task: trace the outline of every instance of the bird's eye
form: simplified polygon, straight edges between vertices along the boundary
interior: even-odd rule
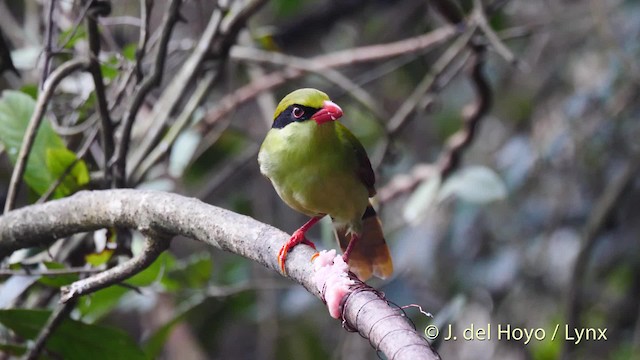
[[[297,119],[300,119],[304,114],[304,110],[298,107],[294,107],[292,113],[293,117]]]

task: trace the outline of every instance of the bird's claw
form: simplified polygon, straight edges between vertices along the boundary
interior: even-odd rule
[[[287,255],[295,246],[301,243],[305,244],[311,247],[315,250],[316,248],[314,243],[306,239],[304,232],[297,230],[293,234],[289,240],[283,245],[279,251],[278,256],[278,263],[281,269],[283,274],[287,274],[285,266]]]

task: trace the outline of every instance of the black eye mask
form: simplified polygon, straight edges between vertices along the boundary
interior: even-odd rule
[[[272,128],[283,128],[289,124],[295,122],[300,122],[305,121],[311,118],[319,109],[309,107],[296,104],[288,106],[285,110],[280,113],[273,123]],[[298,109],[303,111],[303,114],[299,117],[294,117],[294,108],[298,108]]]

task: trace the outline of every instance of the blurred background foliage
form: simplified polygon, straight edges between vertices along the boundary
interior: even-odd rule
[[[236,106],[219,121],[203,130],[202,122],[227,94],[283,66],[234,58],[234,48],[240,46],[304,57],[414,37],[446,25],[445,19],[426,0],[385,0],[270,0],[255,14],[239,35],[229,60],[208,59],[202,69],[221,69],[188,121],[192,124],[181,131],[168,151],[132,187],[179,192],[250,216],[291,233],[306,219],[285,206],[259,172],[255,158],[277,100],[293,89],[310,86],[325,90],[345,111],[344,123],[362,140],[376,166],[380,210],[396,268],[394,278],[370,282],[397,305],[416,304],[435,315],[432,320],[411,307],[406,311],[419,330],[431,323],[459,328],[505,325],[547,331],[543,341],[435,341],[442,358],[481,359],[638,359],[640,354],[640,185],[637,179],[640,156],[640,66],[640,2],[635,0],[485,1],[490,26],[518,60],[510,64],[489,43],[483,70],[491,84],[493,102],[458,170],[441,183],[435,165],[449,137],[462,128],[465,107],[476,100],[467,70],[449,71],[450,80],[421,96],[401,129],[390,139],[386,125],[455,39],[428,50],[340,68],[341,73],[375,99],[374,109],[354,99],[353,93],[311,72]],[[71,317],[51,338],[44,358],[133,358],[370,359],[377,355],[365,340],[344,330],[328,316],[323,304],[300,287],[251,262],[186,239],[174,239],[170,250],[147,269],[119,286],[112,286],[81,299]],[[33,339],[57,301],[59,287],[137,254],[143,241],[138,233],[125,242],[111,231],[76,235],[49,248],[18,251],[3,265],[0,288],[0,359],[24,353],[27,339]],[[64,79],[50,105],[25,176],[20,204],[36,202],[71,165],[62,185],[45,198],[60,198],[80,189],[103,187],[102,149],[97,141],[96,97],[89,73],[76,73]],[[42,83],[49,1],[0,1],[0,25],[3,41],[0,111],[0,195],[5,196],[20,142]],[[110,101],[135,63],[140,24],[140,1],[112,0],[110,15],[100,18],[102,50],[99,58]],[[154,104],[190,54],[216,6],[216,1],[186,1],[169,45],[163,83],[148,96],[137,117],[130,147],[134,152],[148,134]],[[51,67],[88,52],[88,40],[80,1],[57,0],[53,10]],[[549,338],[556,324],[565,325],[577,318],[579,327],[607,328],[607,340],[573,343]],[[327,221],[310,233],[322,249],[336,247]],[[155,37],[168,1],[155,0],[150,17],[151,38]],[[121,119],[128,93],[119,101],[113,101],[113,120]],[[452,1],[468,15],[473,11],[473,1]],[[69,267],[83,271],[62,275],[37,275]],[[155,56],[145,56],[140,67],[148,75]],[[232,9],[237,0],[217,4]],[[180,117],[177,110],[168,125]]]

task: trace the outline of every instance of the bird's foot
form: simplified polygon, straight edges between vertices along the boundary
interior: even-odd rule
[[[343,259],[346,264],[348,264],[349,258],[349,257],[359,238],[360,237],[355,234],[353,234],[349,243],[343,255]]]
[[[299,229],[300,230],[296,230],[286,244],[282,246],[278,254],[278,263],[283,273],[286,274],[285,264],[288,253],[296,246],[301,243],[307,245],[311,247],[315,250],[316,248],[314,243],[305,238],[305,233]]]

